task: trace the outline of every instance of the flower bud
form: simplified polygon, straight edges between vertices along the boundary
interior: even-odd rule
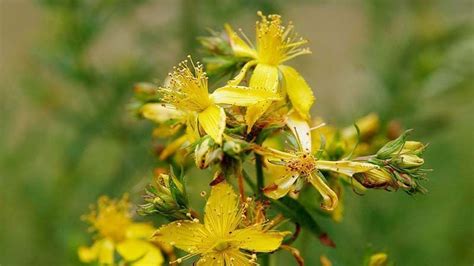
[[[373,255],[369,258],[368,266],[386,266],[388,261],[388,257],[387,254],[383,253],[377,253]]]
[[[396,139],[391,141],[387,143],[377,152],[376,157],[380,159],[387,159],[391,157],[394,154],[399,153],[402,148],[403,147],[406,140],[407,135],[409,131],[406,131]]]
[[[409,153],[418,155],[422,153],[424,151],[425,147],[426,146],[422,143],[417,141],[406,141],[403,147],[401,152],[402,154]]]
[[[156,85],[155,85],[151,83],[143,82],[139,82],[141,83],[136,83],[133,88],[135,94],[140,95],[150,96],[151,95],[156,95]]]
[[[381,188],[394,187],[394,181],[391,174],[386,170],[382,168],[376,168],[366,172],[356,173],[353,176],[357,181],[367,188]]]
[[[223,147],[223,152],[228,155],[233,157],[237,157],[241,153],[249,149],[250,146],[249,145],[247,142],[235,139],[231,139],[233,140],[228,140],[224,142]]]
[[[175,119],[181,119],[185,116],[183,112],[160,103],[148,103],[144,105],[140,108],[139,112],[144,118],[152,121],[156,123],[164,123],[170,120]]]
[[[168,217],[176,219],[183,218],[188,209],[187,206],[187,200],[182,182],[172,174],[171,175],[160,173],[154,177],[154,181],[145,190],[144,199],[146,203],[139,206],[138,214],[147,215],[154,213],[158,213]]]
[[[212,36],[206,37],[202,37],[198,38],[198,40],[205,50],[209,53],[215,55],[228,55],[232,53],[231,47],[227,40],[221,35],[219,35],[216,33]]]
[[[212,163],[221,161],[223,157],[223,153],[219,146],[213,141],[211,137],[207,136],[202,138],[202,141],[196,145],[195,150],[195,162],[197,167],[201,169],[206,169]]]
[[[394,164],[401,168],[413,168],[422,166],[424,163],[424,159],[421,158],[416,155],[410,154],[402,154],[393,160]]]

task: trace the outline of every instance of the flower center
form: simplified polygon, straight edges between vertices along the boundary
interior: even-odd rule
[[[303,153],[296,158],[289,161],[286,165],[286,170],[289,172],[295,172],[299,173],[300,176],[307,176],[314,172],[316,169],[316,165],[315,161],[316,161],[313,155],[309,153]]]
[[[158,88],[164,102],[174,105],[179,110],[186,110],[200,112],[206,109],[212,102],[208,93],[208,79],[202,65],[198,61],[195,65],[191,59],[191,68],[188,64],[186,60],[179,64],[169,76],[169,81],[167,86]]]
[[[230,241],[226,240],[221,240],[223,241],[218,241],[216,245],[213,248],[213,250],[217,252],[221,252],[231,247],[232,245]]]
[[[299,55],[311,53],[308,48],[302,48],[307,42],[306,40],[301,38],[294,32],[294,28],[291,23],[286,26],[282,26],[282,21],[280,15],[273,15],[265,16],[260,12],[257,14],[261,17],[261,21],[257,22],[257,51],[259,63],[262,63],[276,66]]]
[[[116,242],[123,240],[125,236],[125,229],[132,223],[129,211],[130,205],[128,201],[128,197],[124,196],[125,197],[119,200],[110,199],[107,197],[102,197],[99,199],[97,209],[94,209],[87,215],[83,218],[92,225],[92,230],[97,231],[100,236],[111,239]]]

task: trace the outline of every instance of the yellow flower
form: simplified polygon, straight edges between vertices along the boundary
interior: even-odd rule
[[[229,85],[217,89],[210,95],[208,91],[208,79],[201,64],[197,63],[196,66],[191,59],[192,71],[185,60],[170,74],[169,82],[166,86],[159,88],[163,102],[170,104],[178,110],[197,114],[197,120],[204,131],[214,139],[217,143],[222,144],[222,137],[226,123],[226,115],[223,108],[219,104],[233,105],[238,106],[251,106],[263,101],[269,101],[278,100],[279,96],[273,92],[244,87],[245,86],[233,86]]]
[[[192,125],[193,115],[191,115],[176,109],[175,107],[168,104],[160,103],[146,103],[140,108],[139,113],[146,119],[154,122],[158,125],[153,131],[153,137],[168,137],[175,136],[181,131],[183,127],[187,125],[185,129],[185,133],[175,138],[170,142],[168,143],[159,156],[160,160],[164,160],[173,155],[180,149],[185,147],[192,143],[198,139]]]
[[[287,124],[297,139],[299,150],[292,152],[285,152],[263,147],[256,147],[255,151],[266,157],[268,161],[280,167],[281,176],[277,177],[272,183],[264,189],[265,194],[271,198],[277,199],[282,197],[291,192],[297,192],[301,187],[301,177],[311,183],[321,195],[323,199],[322,207],[328,210],[334,210],[338,203],[338,199],[337,195],[325,182],[320,170],[336,172],[348,176],[352,176],[356,173],[365,172],[379,167],[370,163],[355,162],[343,160],[339,161],[329,161],[316,159],[311,152],[311,137],[309,125],[297,115],[290,115],[288,119]]]
[[[245,252],[243,250],[251,252],[271,252],[279,248],[284,236],[288,233],[265,230],[261,222],[246,226],[242,222],[245,209],[240,207],[238,197],[229,184],[223,182],[212,187],[211,194],[206,204],[204,220],[204,224],[201,224],[196,218],[194,221],[186,220],[176,221],[161,227],[155,234],[157,240],[170,244],[189,253],[184,257],[177,260],[178,263],[194,256],[201,256],[195,265],[236,265],[243,266],[256,264],[256,255]]]
[[[386,266],[388,262],[388,258],[387,254],[380,252],[382,253],[377,253],[373,255],[369,258],[368,266]]]
[[[294,109],[305,119],[309,119],[309,111],[315,99],[312,90],[300,74],[293,68],[283,64],[289,60],[300,55],[309,54],[311,50],[300,47],[307,43],[307,41],[297,36],[291,23],[286,27],[282,25],[281,17],[277,15],[264,16],[261,12],[257,12],[261,19],[256,25],[256,45],[254,46],[244,34],[244,40],[228,25],[225,26],[235,56],[249,59],[240,72],[229,84],[236,85],[240,83],[250,68],[255,66],[253,73],[250,80],[250,87],[262,89],[274,92],[280,91],[282,95],[287,94],[291,102]],[[266,102],[257,106],[248,107],[246,118],[249,131],[257,120],[269,107],[272,102]]]
[[[162,265],[164,260],[159,248],[153,243],[149,239],[156,229],[148,223],[136,223],[132,221],[130,211],[130,204],[126,195],[122,199],[118,200],[110,199],[105,196],[100,197],[97,204],[97,208],[93,210],[83,218],[91,224],[91,230],[97,234],[97,238],[91,247],[87,247],[81,246],[77,252],[81,261],[87,263],[97,261],[102,265],[107,265],[114,264],[114,252],[116,252],[122,257],[124,261],[129,262],[135,266]]]
[[[147,119],[159,124],[167,122],[171,120],[177,120],[179,121],[185,119],[185,113],[178,110],[172,106],[160,103],[146,103],[141,107],[139,111],[142,116]]]

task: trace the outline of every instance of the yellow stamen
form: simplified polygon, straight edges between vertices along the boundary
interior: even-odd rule
[[[124,228],[128,227],[132,223],[130,211],[131,206],[129,202],[128,195],[124,195],[120,200],[111,199],[106,196],[99,197],[97,208],[93,206],[89,214],[83,216],[82,218],[91,224],[91,231],[97,231],[100,236],[112,239],[117,242],[123,240],[125,236],[125,232]]]
[[[198,62],[195,64],[189,56],[189,58],[191,63],[192,71],[187,60],[182,61],[177,67],[175,67],[173,72],[169,74],[169,83],[167,86],[159,88],[159,92],[162,96],[163,102],[171,104],[175,106],[179,110],[197,111],[198,112],[202,111],[212,104],[208,92],[208,78],[203,69],[203,65]]]

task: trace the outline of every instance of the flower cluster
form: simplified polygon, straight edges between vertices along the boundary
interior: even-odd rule
[[[403,189],[410,194],[427,191],[419,184],[427,172],[423,167],[422,153],[426,146],[419,142],[407,140],[409,132],[388,134],[376,115],[371,114],[358,120],[354,127],[338,128],[325,124],[321,118],[312,118],[309,112],[315,101],[312,89],[296,69],[286,64],[293,58],[310,53],[307,41],[296,34],[291,23],[284,25],[279,15],[266,16],[259,12],[260,19],[256,24],[255,42],[251,41],[240,29],[238,34],[230,25],[225,25],[223,33],[199,39],[207,53],[202,64],[189,57],[172,70],[163,84],[138,83],[135,88],[136,95],[132,108],[141,117],[151,121],[156,125],[152,135],[165,145],[159,145],[155,150],[161,162],[155,170],[153,182],[145,188],[144,199],[137,212],[143,216],[160,216],[169,221],[155,229],[151,225],[132,222],[127,199],[116,201],[103,198],[99,199],[99,209],[86,217],[98,233],[98,238],[92,248],[80,248],[80,259],[86,262],[96,260],[104,264],[115,263],[113,253],[115,249],[123,261],[135,264],[159,265],[165,260],[171,263],[179,263],[193,258],[196,265],[258,265],[260,253],[271,253],[278,250],[290,251],[299,265],[304,265],[304,259],[291,244],[298,236],[301,227],[305,227],[319,238],[323,244],[334,246],[333,242],[317,223],[312,212],[328,214],[336,221],[342,220],[344,187],[350,187],[359,191],[378,188],[389,190]],[[194,202],[189,202],[187,181],[208,183],[210,192],[202,191],[201,196],[207,199],[203,215],[191,208]],[[193,168],[208,169],[213,173],[209,180],[189,176],[189,170]],[[311,207],[299,198],[303,192],[311,197]],[[171,247],[181,250],[185,255],[177,257]],[[293,233],[286,228],[293,223],[296,227]]]

